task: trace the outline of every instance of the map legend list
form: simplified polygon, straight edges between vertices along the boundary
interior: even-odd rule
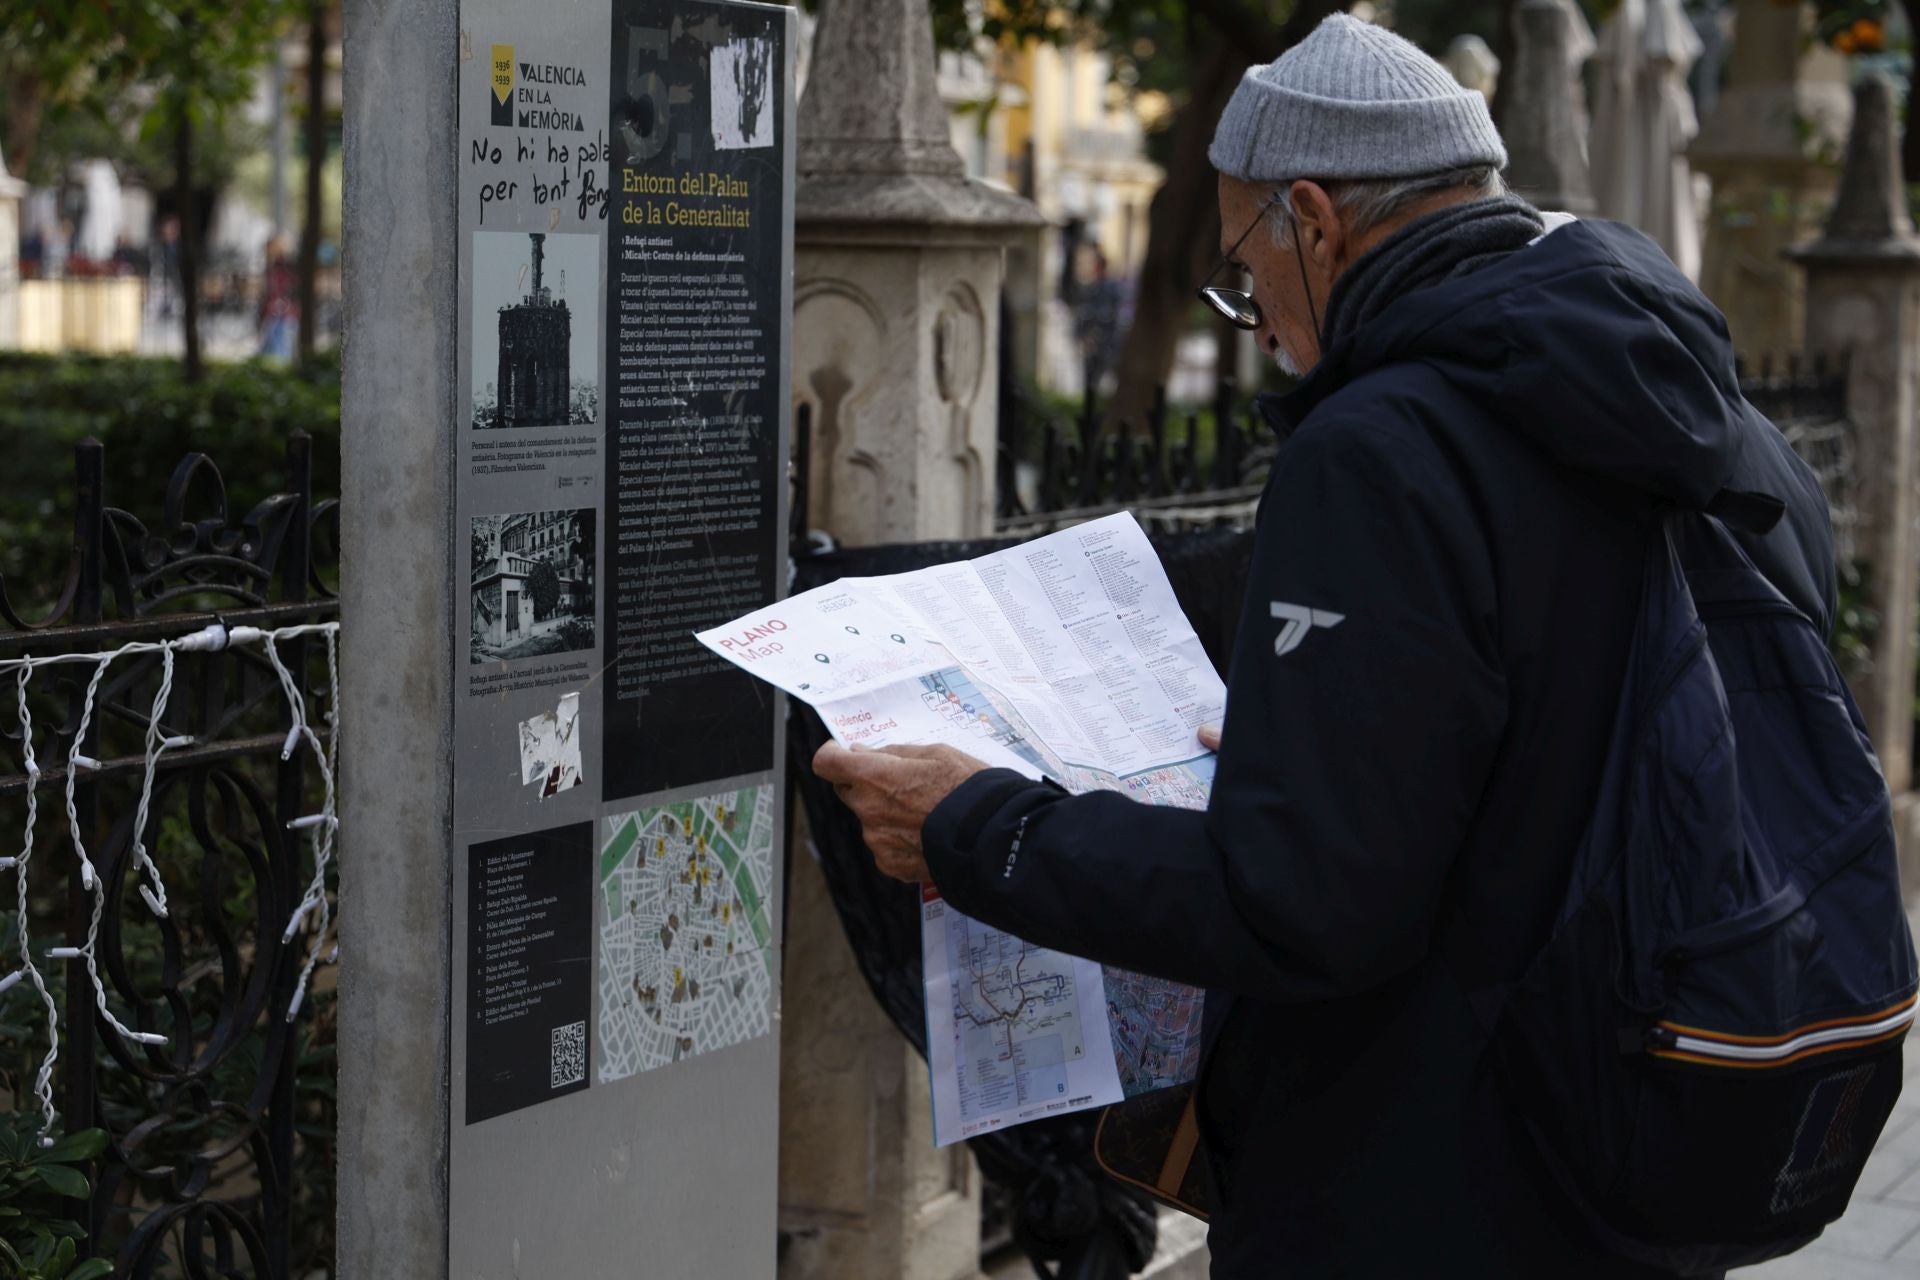
[[[469,849],[469,882],[474,901],[468,940],[466,1122],[471,1124],[587,1087],[588,1031],[591,997],[592,826],[581,823],[528,835],[476,844]]]

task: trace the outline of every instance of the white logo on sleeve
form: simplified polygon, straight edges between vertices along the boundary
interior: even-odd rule
[[[1276,601],[1270,604],[1271,617],[1285,621],[1275,640],[1274,651],[1276,656],[1284,656],[1299,647],[1312,628],[1332,629],[1344,621],[1345,615]]]

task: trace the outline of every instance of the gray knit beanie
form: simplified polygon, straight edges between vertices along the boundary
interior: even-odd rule
[[[1208,156],[1219,172],[1248,181],[1268,182],[1298,179],[1372,179],[1420,176],[1485,165],[1504,169],[1508,157],[1481,93],[1462,87],[1443,67],[1410,42],[1381,27],[1337,13],[1273,63],[1248,69],[1221,116]]]

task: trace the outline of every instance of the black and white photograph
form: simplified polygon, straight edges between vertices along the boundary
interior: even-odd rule
[[[594,645],[594,583],[596,552],[596,513],[589,508],[474,516],[471,529],[471,663],[476,664],[591,649]]]
[[[598,420],[600,396],[597,377],[601,309],[597,293],[601,244],[598,236],[572,233],[475,232],[472,260],[472,427],[479,429],[592,425]]]

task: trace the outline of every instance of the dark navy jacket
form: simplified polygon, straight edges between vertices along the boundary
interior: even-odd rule
[[[1143,806],[1114,793],[1069,797],[1001,770],[976,775],[936,809],[924,828],[927,861],[940,891],[959,909],[1041,944],[1209,989],[1200,1114],[1218,1201],[1211,1238],[1215,1277],[1628,1276],[1650,1274],[1602,1257],[1535,1166],[1500,1099],[1462,989],[1514,976],[1547,937],[1606,752],[1656,501],[1702,508],[1724,488],[1768,493],[1788,503],[1786,519],[1747,549],[1778,588],[1828,631],[1836,604],[1831,532],[1820,488],[1777,431],[1740,397],[1725,320],[1650,241],[1619,225],[1578,222],[1466,276],[1408,294],[1334,348],[1275,414],[1285,435],[1262,506],[1211,806],[1204,814]],[[1471,926],[1484,972],[1462,974],[1435,949],[1444,930]],[[1320,619],[1290,650],[1279,635],[1302,608]],[[1020,858],[1005,856],[1024,817]]]

